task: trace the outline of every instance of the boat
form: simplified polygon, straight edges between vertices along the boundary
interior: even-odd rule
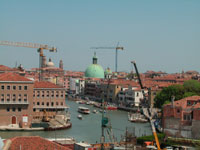
[[[82,120],[83,119],[82,115],[79,114],[77,117],[78,119]]]
[[[97,109],[96,111],[94,108],[93,113],[97,113]]]
[[[94,107],[101,108],[101,104],[96,102],[96,103],[93,104]]]
[[[99,110],[102,114],[103,110],[102,109]],[[106,110],[104,110],[104,113],[106,113]]]
[[[83,101],[76,101],[77,104],[85,104],[85,102]]]
[[[83,107],[78,107],[78,112],[84,114],[90,114],[90,112],[89,108]]]
[[[131,123],[132,122],[138,123],[136,122],[140,123],[144,123],[148,122],[148,118],[147,120],[146,117],[140,113],[128,113],[128,119]]]
[[[106,109],[109,110],[117,110],[117,106],[111,105],[110,104],[106,106]]]

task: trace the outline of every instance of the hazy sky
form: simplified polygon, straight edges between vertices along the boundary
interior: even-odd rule
[[[200,0],[121,0],[31,0],[0,0],[0,40],[3,41],[29,42],[47,44],[58,47],[58,52],[54,53],[44,52],[48,59],[50,56],[57,67],[60,59],[64,61],[64,69],[69,70],[84,71],[88,65],[92,63],[92,58],[94,51],[89,47],[100,46],[116,46],[119,40],[121,46],[126,50],[118,52],[118,70],[130,72],[132,68],[130,61],[136,60],[140,72],[145,72],[146,70],[165,71],[170,73],[191,70],[196,70],[200,72]],[[39,57],[36,49],[32,48],[24,48],[4,46],[0,46],[0,64],[14,67],[16,63],[21,64],[27,69],[39,66]],[[96,50],[99,64],[104,68],[109,67],[114,71],[115,63],[115,50],[108,50]]]

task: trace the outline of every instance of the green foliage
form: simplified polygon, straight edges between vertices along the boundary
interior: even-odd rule
[[[172,85],[163,89],[162,91],[157,94],[154,100],[155,102],[155,107],[160,108],[165,104],[171,102],[172,96],[175,96],[175,100],[179,100],[183,98],[196,95],[200,95],[200,82],[199,82],[195,80],[187,80],[189,81],[185,81],[183,85]]]
[[[179,100],[179,99],[183,98],[184,92],[184,87],[181,85],[171,85],[171,86],[164,88],[161,92],[157,94],[154,100],[155,102],[155,107],[160,108],[161,108],[166,101],[171,101],[172,96],[175,96],[175,100]]]
[[[197,93],[193,92],[185,92],[183,96],[185,98],[186,97],[198,95]]]
[[[187,80],[189,81],[185,81],[183,85],[186,92],[192,92],[198,94],[196,95],[200,95],[200,82],[199,82],[195,80]]]

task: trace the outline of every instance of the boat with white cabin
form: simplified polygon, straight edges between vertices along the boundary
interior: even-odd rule
[[[78,112],[84,114],[90,114],[90,112],[89,108],[80,106],[79,108],[78,106]]]

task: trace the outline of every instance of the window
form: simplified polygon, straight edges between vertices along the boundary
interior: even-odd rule
[[[177,113],[180,113],[180,111],[181,110],[177,109]]]
[[[34,107],[33,111],[35,112],[36,110]]]
[[[16,86],[13,86],[13,90],[16,90]]]
[[[46,105],[49,106],[49,102],[47,102]]]
[[[16,108],[12,108],[12,111],[15,112]]]
[[[24,90],[27,90],[29,88],[26,86],[24,86]]]
[[[52,91],[51,97],[54,97],[54,91]]]
[[[11,111],[10,110],[10,108],[7,108],[7,112]]]
[[[8,84],[7,89],[8,90],[10,90],[10,86]]]
[[[3,86],[2,84],[1,89],[4,90],[4,85]]]
[[[42,105],[44,105],[44,102],[42,102]]]
[[[40,105],[40,102],[37,102],[37,105]]]
[[[18,112],[21,112],[21,108],[18,108]]]
[[[63,102],[61,102],[62,107],[63,106]]]
[[[44,97],[44,91],[42,91],[42,97]]]
[[[49,97],[49,91],[47,91],[47,95],[45,96]]]
[[[51,106],[54,106],[54,102],[51,102]]]
[[[19,90],[22,90],[22,88],[23,87],[19,86]]]
[[[185,116],[184,114],[184,120],[188,119],[187,118],[186,114]]]
[[[58,102],[56,102],[56,105],[58,105]]]

